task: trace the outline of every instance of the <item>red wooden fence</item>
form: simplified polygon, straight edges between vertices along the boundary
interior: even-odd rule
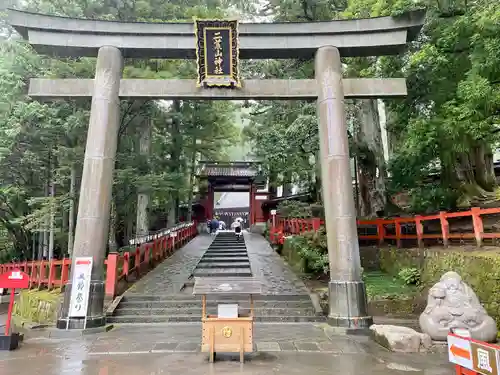
[[[419,247],[423,247],[425,239],[441,240],[444,246],[448,246],[451,239],[457,239],[461,240],[474,239],[477,245],[481,247],[483,239],[500,239],[500,233],[496,232],[484,233],[483,219],[485,215],[500,214],[500,208],[491,208],[483,209],[475,207],[468,211],[450,213],[446,212],[427,216],[418,215],[413,217],[407,217],[388,219],[358,220],[358,239],[363,240],[371,240],[383,245],[388,239],[396,242],[397,247],[402,247],[404,240],[412,240],[417,242]],[[271,222],[270,237],[271,243],[283,243],[285,235],[298,234],[308,231],[318,230],[323,223],[320,218],[297,219],[285,218],[276,218]],[[470,218],[473,230],[469,232],[450,232],[449,218]],[[439,221],[440,232],[436,233],[425,233],[425,222]]]
[[[155,234],[149,242],[138,243],[134,251],[120,253],[110,253],[104,261],[105,271],[105,295],[112,298],[116,296],[119,283],[126,280],[131,276],[137,278],[142,274],[170,255],[177,249],[181,247],[197,235],[196,223],[184,223]],[[0,265],[0,274],[15,269],[19,269],[30,275],[30,284],[32,288],[43,288],[51,289],[64,286],[69,279],[71,264],[71,258],[58,260],[27,261]]]

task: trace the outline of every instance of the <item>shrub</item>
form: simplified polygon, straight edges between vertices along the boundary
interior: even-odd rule
[[[398,277],[407,285],[417,285],[420,283],[421,277],[421,273],[419,269],[417,268],[413,268],[408,267],[401,269],[398,274]]]
[[[312,217],[311,208],[307,203],[296,201],[288,200],[290,201],[284,201],[279,204],[277,208],[277,212],[280,216],[284,218],[288,217],[299,218],[305,218]]]
[[[306,232],[301,235],[295,236],[289,240],[292,241],[292,245],[296,250],[299,255],[304,261],[304,272],[318,274],[328,274],[329,270],[329,263],[326,239],[326,233],[323,226],[319,231],[315,232],[315,231]]]

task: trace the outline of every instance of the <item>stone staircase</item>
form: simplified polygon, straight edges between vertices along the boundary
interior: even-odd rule
[[[127,294],[123,298],[113,315],[107,318],[108,323],[134,323],[139,324],[156,323],[201,322],[201,297],[188,294],[180,294],[159,296]],[[310,299],[309,295],[262,295],[254,297],[254,313],[256,322],[315,322],[324,321],[325,317],[321,314],[317,314]],[[241,313],[248,313],[250,305],[249,300],[239,296],[229,296],[217,299],[207,296],[207,309],[209,314],[217,314],[217,303],[238,303]]]
[[[252,276],[246,245],[243,236],[238,239],[233,232],[219,232],[197,265],[193,273],[194,277],[248,277]]]
[[[192,296],[192,289],[194,278],[190,280],[178,294],[162,295],[153,295],[126,293],[112,315],[107,318],[108,323],[133,323],[137,324],[158,323],[201,322],[201,296]],[[193,272],[192,277],[251,277],[252,273],[246,245],[243,236],[238,240],[233,232],[220,232],[216,237],[203,255]],[[262,295],[254,296],[254,312],[255,320],[259,322],[309,322],[324,321],[325,318],[321,312],[316,311],[308,294],[290,295]],[[248,313],[250,306],[249,298],[241,295],[227,296],[207,296],[207,314],[217,314],[217,303],[238,303],[240,313]]]

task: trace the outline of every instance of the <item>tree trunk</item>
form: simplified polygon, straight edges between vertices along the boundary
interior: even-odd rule
[[[283,195],[281,196],[285,197],[290,196],[292,193],[293,182],[292,181],[292,173],[286,173],[283,180]]]
[[[76,176],[76,167],[74,163],[71,167],[70,178],[70,186],[69,193],[70,199],[69,203],[68,226],[68,256],[71,257],[73,252],[74,240],[75,216],[75,198]]]
[[[108,244],[109,252],[116,252],[118,249],[118,245],[116,239],[116,206],[114,198],[112,197],[111,203],[110,218],[109,228],[108,239]]]
[[[186,221],[191,223],[192,219],[192,208],[194,192],[194,188],[196,169],[196,157],[197,153],[196,146],[196,136],[193,136],[192,145],[191,167],[190,170],[188,200],[187,213],[187,217]]]
[[[176,216],[175,207],[175,200],[171,200],[168,205],[168,206],[167,227],[171,227],[175,225],[176,221],[176,219],[175,214]]]
[[[173,107],[175,114],[173,118],[171,129],[172,145],[170,155],[170,159],[171,167],[170,169],[171,173],[176,174],[180,173],[181,169],[180,168],[181,160],[180,160],[182,148],[182,135],[180,132],[180,124],[181,100],[173,100]],[[168,214],[170,225],[174,225],[178,219],[178,208],[180,199],[179,190],[173,190],[171,196],[171,206]]]
[[[41,227],[39,227],[38,237],[39,235],[38,244],[38,249],[37,260],[41,260],[43,257],[43,246],[44,238],[43,223]]]
[[[134,220],[131,216],[127,216],[125,219],[126,225],[125,238],[123,239],[124,243],[124,244],[128,244],[129,238],[130,240],[133,236]]]
[[[459,156],[456,171],[458,178],[458,180],[465,184],[471,185],[475,185],[476,183],[474,172],[470,159],[469,154],[467,153],[461,153]]]
[[[55,182],[53,178],[52,179],[50,185],[50,195],[51,199],[50,216],[50,226],[49,239],[48,260],[52,260],[54,256],[54,235],[55,227],[54,229],[55,219]]]
[[[494,171],[493,156],[491,149],[488,144],[482,143],[480,145],[474,148],[474,152],[472,157],[474,158],[475,176],[477,182],[481,187],[487,191],[493,191],[496,184],[496,180]]]
[[[368,99],[358,100],[359,108],[357,112],[359,119],[359,128],[356,134],[357,143],[363,155],[358,157],[359,183],[361,211],[363,215],[368,217],[381,216],[385,209],[387,203],[386,190],[387,171],[381,134],[380,118],[378,113],[377,100]]]
[[[36,249],[37,251],[36,242],[36,234],[34,231],[32,234],[32,253],[31,260],[34,261],[36,260]]]
[[[395,151],[399,143],[398,135],[395,131],[391,131],[391,127],[392,129],[395,121],[397,121],[394,118],[395,116],[393,112],[392,112],[388,103],[384,102],[385,118],[385,128],[387,132],[387,147],[389,159],[391,158]]]
[[[269,174],[268,184],[269,192],[269,197],[272,198],[276,198],[277,196],[277,173],[273,171],[270,171]]]
[[[148,214],[149,198],[149,190],[147,186],[140,186],[138,190],[137,202],[136,235],[139,236],[147,235],[149,232],[149,219]],[[144,168],[143,173],[149,173],[149,158],[151,142],[152,120],[148,119],[144,119],[142,123],[139,144],[139,151],[141,159],[144,161]]]
[[[48,233],[50,217],[49,215],[45,215],[43,222],[43,249],[42,258],[47,260],[49,248],[49,231]],[[50,159],[51,157],[49,152],[49,162],[47,170],[46,180],[45,182],[44,193],[45,197],[49,197],[50,191],[50,174],[51,166]]]

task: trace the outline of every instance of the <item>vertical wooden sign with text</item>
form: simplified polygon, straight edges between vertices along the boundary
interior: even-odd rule
[[[198,76],[197,83],[198,87],[226,87],[228,88],[241,87],[241,83],[239,77],[239,58],[238,35],[238,20],[204,20],[194,19],[194,25],[195,29]]]

